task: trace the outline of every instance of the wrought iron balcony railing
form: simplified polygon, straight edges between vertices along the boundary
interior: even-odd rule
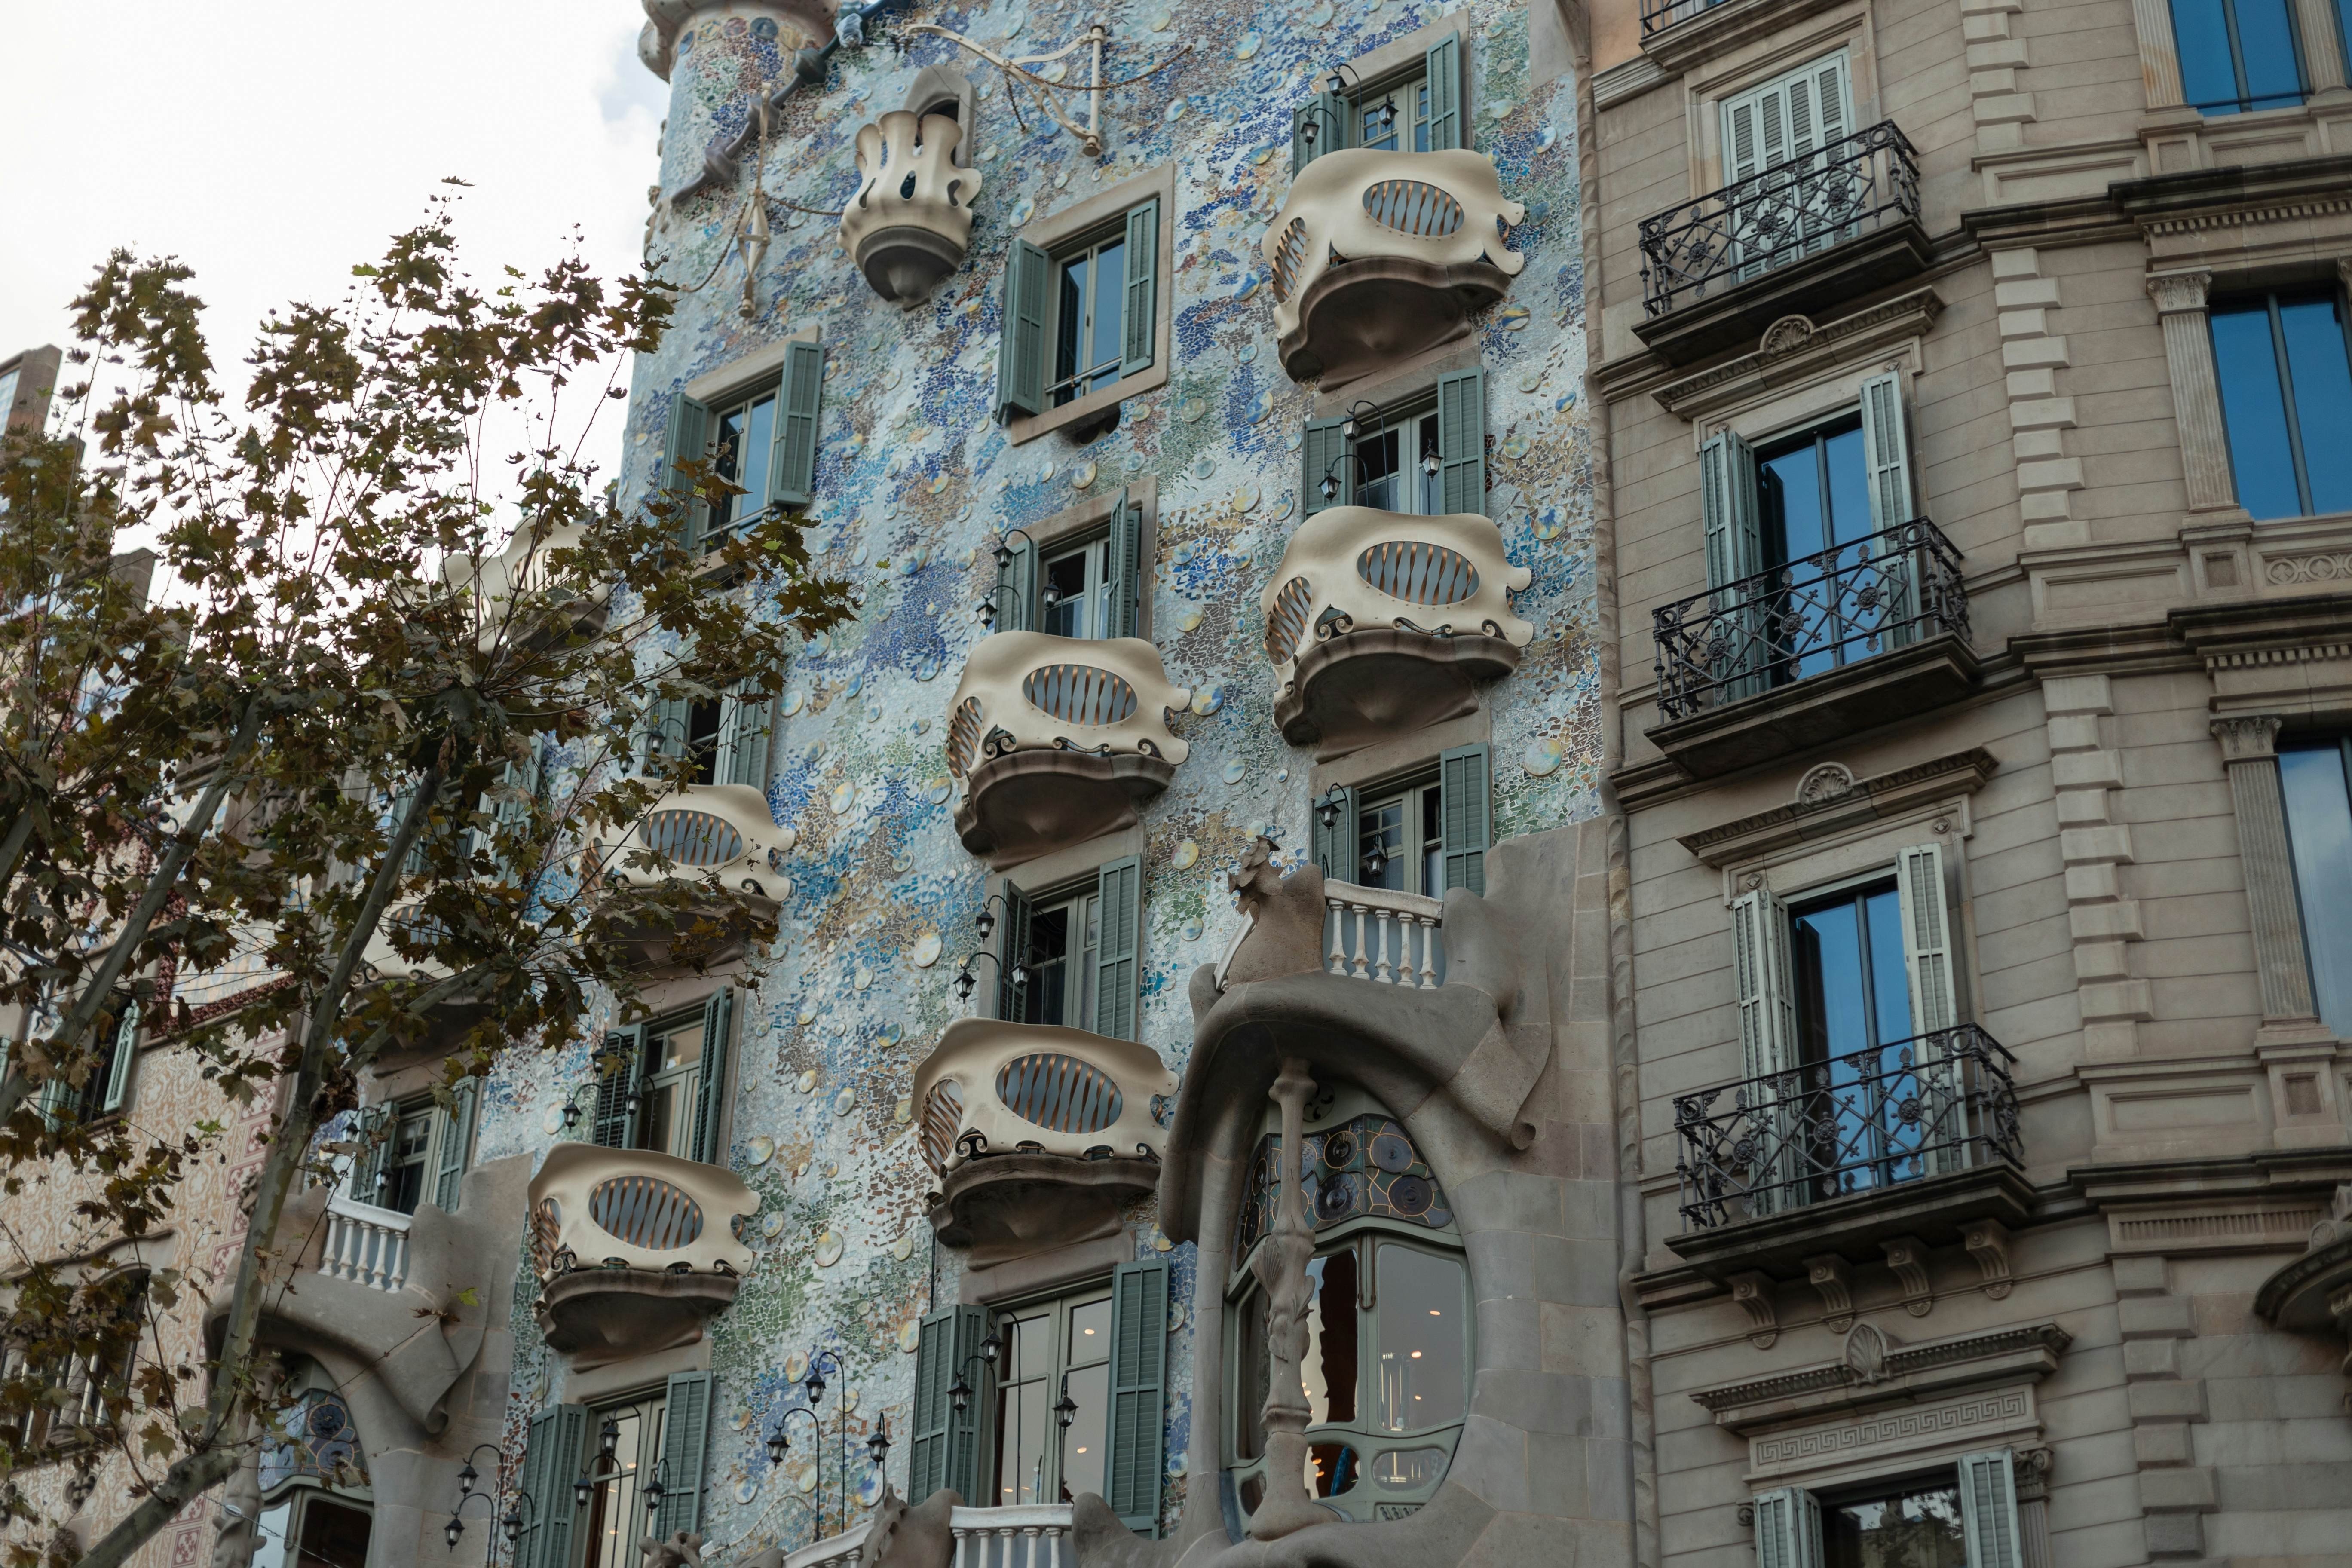
[[[1883,121],[1640,222],[1645,311],[1654,318],[1701,298],[1886,225],[1921,218],[1915,150],[1892,121]]]
[[[1654,612],[1660,714],[1666,721],[1680,719],[1939,634],[1967,634],[1969,623],[1958,552],[1928,520],[1920,518],[1661,607]]]
[[[2011,1054],[1977,1026],[1961,1026],[1675,1098],[1681,1215],[1690,1229],[1710,1228],[2000,1161],[2023,1169]]]
[[[1640,15],[1642,37],[1645,39],[1666,27],[1702,14],[1725,0],[1643,0]]]

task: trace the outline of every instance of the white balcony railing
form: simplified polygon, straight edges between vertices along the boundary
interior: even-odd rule
[[[1041,1504],[1002,1508],[956,1508],[951,1511],[950,1526],[955,1550],[946,1568],[1076,1568],[1076,1552],[1069,1542],[1073,1511],[1069,1504]],[[855,1568],[870,1530],[870,1522],[862,1522],[837,1535],[814,1543],[784,1557],[784,1568]]]
[[[329,1278],[348,1280],[389,1292],[404,1290],[407,1282],[409,1235],[413,1216],[348,1198],[338,1192],[327,1200],[324,1239],[318,1270]]]
[[[1326,879],[1328,973],[1411,988],[1433,989],[1443,984],[1445,964],[1442,936],[1442,901],[1432,897]]]

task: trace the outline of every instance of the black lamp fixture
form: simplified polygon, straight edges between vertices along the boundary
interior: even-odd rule
[[[503,1458],[502,1451],[494,1443],[477,1444],[468,1454],[458,1473],[459,1498],[445,1524],[443,1532],[449,1550],[455,1552],[464,1533],[463,1510],[467,1503],[477,1500],[482,1501],[487,1511],[495,1515],[495,1500],[489,1493],[475,1491],[475,1488],[481,1476],[473,1460],[485,1449]],[[519,1532],[520,1525],[519,1517],[513,1530]]]
[[[1363,857],[1363,865],[1368,876],[1368,886],[1379,885],[1388,859],[1381,847],[1376,846]]]
[[[972,1361],[980,1361],[992,1373],[1004,1352],[1004,1345],[993,1330],[981,1342],[976,1352],[964,1358],[954,1383],[949,1392],[951,1404],[957,1413],[961,1414],[969,1408],[974,1391],[964,1376]]]
[[[616,1456],[619,1430],[616,1415],[608,1413],[604,1421],[599,1435],[599,1447],[602,1457],[610,1458]]]
[[[518,1540],[523,1527],[523,1518],[519,1499],[518,1503],[511,1505],[501,1521],[501,1531],[510,1544]]]
[[[660,1468],[657,1465],[655,1474],[648,1478],[643,1489],[643,1495],[649,1519],[658,1512],[665,1492],[660,1478]]]
[[[989,894],[981,909],[974,916],[974,927],[981,942],[985,944],[992,939],[998,918],[992,906],[1004,906],[1008,908],[1004,895],[1001,892]]]
[[[573,1488],[575,1506],[585,1508],[592,1500],[597,1486],[597,1479],[584,1475],[575,1480]]]
[[[1347,791],[1342,785],[1334,784],[1314,805],[1319,824],[1327,832],[1336,829],[1347,803]]]
[[[1061,1379],[1060,1397],[1052,1408],[1054,1412],[1058,1427],[1066,1433],[1073,1423],[1079,1405],[1070,1395],[1067,1374]]]
[[[562,1103],[562,1117],[566,1131],[576,1131],[585,1115],[582,1096],[598,1094],[605,1079],[612,1075],[604,1070],[604,1057],[600,1053],[597,1075],[593,1080],[575,1087],[565,1098]]]
[[[887,1428],[887,1415],[877,1420],[877,1429],[867,1440],[866,1445],[870,1461],[878,1468],[885,1464],[891,1443]]]
[[[445,1525],[444,1535],[448,1550],[454,1552],[457,1547],[463,1533],[463,1523],[454,1512]]]

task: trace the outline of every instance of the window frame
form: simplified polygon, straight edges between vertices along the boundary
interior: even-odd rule
[[[2260,300],[2268,321],[2277,395],[2283,413],[2283,433],[2288,447],[2300,510],[2289,515],[2255,518],[2256,522],[2286,521],[2352,510],[2352,505],[2332,510],[2316,510],[2289,353],[2287,333],[2281,308],[2283,296],[2287,303],[2331,301],[2348,374],[2352,374],[2352,295],[2341,285],[2314,284],[2216,292],[2206,304],[2206,331],[2214,359],[2214,401],[2222,428],[2222,452],[2230,467],[2232,496],[2244,507],[2243,486],[2240,483],[2238,456],[2231,437],[2231,421],[2223,371],[2221,343],[2214,329],[2215,317],[2249,313],[2248,303]]]
[[[1150,640],[1157,488],[1154,479],[1140,478],[1122,488],[1073,507],[1029,527],[1008,531],[1003,542],[1011,552],[1011,561],[999,568],[991,599],[996,607],[992,631],[1040,631],[1045,609],[1041,600],[1046,566],[1082,550],[1102,546],[1101,632],[1070,638],[1075,641],[1106,640],[1118,635]],[[1124,584],[1131,592],[1132,630],[1121,630],[1122,607],[1115,601]],[[1127,543],[1120,540],[1125,530],[1132,530]],[[1132,510],[1132,519],[1122,519],[1122,510]]]
[[[453,1091],[454,1104],[444,1106],[431,1090],[400,1095],[362,1109],[361,1124],[353,1130],[361,1147],[353,1156],[341,1186],[352,1201],[412,1216],[428,1202],[455,1213],[455,1205],[442,1205],[440,1188],[443,1173],[454,1170],[461,1189],[464,1173],[470,1170],[478,1117],[474,1114],[479,1079],[467,1079]],[[394,1182],[400,1126],[416,1119],[428,1119],[428,1132],[415,1164],[420,1172],[416,1201],[405,1210],[380,1201]],[[383,1116],[381,1137],[372,1132],[364,1121],[370,1111]],[[460,1142],[454,1163],[449,1159],[451,1138]]]
[[[1051,1366],[1043,1380],[1046,1393],[1056,1401],[1069,1373],[1099,1364],[1105,1367],[1108,1391],[1112,1348],[1107,1312],[1102,1361],[1073,1365],[1067,1358],[1067,1333],[1074,1310],[1098,1303],[1108,1309],[1113,1298],[1113,1279],[1108,1273],[987,1305],[987,1331],[1006,1344],[1005,1326],[1044,1308],[1051,1308],[1052,1335]],[[1004,1456],[999,1444],[1004,1418],[1003,1397],[1008,1386],[1018,1386],[1011,1377],[1009,1355],[982,1383],[980,1417],[980,1463],[984,1479],[1002,1496],[1001,1466]],[[1047,1479],[1057,1503],[1066,1487],[1067,1435],[1049,1430]],[[1109,1410],[1102,1411],[1106,1471],[1108,1458]],[[1015,1503],[984,1502],[973,1506],[1028,1506]]]
[[[1409,856],[1383,856],[1389,865],[1402,860],[1409,868],[1404,885],[1389,890],[1440,899],[1444,896],[1443,790],[1442,772],[1435,763],[1357,789],[1355,847],[1357,852],[1355,870],[1364,872],[1369,857],[1364,847],[1369,816],[1392,803],[1401,805],[1401,829],[1410,835],[1417,816],[1423,821],[1417,852]],[[1439,885],[1433,889],[1427,885],[1429,866],[1433,857],[1436,859]],[[1427,819],[1433,812],[1437,819],[1434,837],[1428,831]]]
[[[1431,151],[1427,144],[1431,124],[1430,81],[1425,56],[1341,93],[1345,107],[1347,144],[1349,149],[1413,153]],[[1400,144],[1384,148],[1364,138],[1367,100],[1382,97],[1391,100],[1391,120],[1383,128],[1383,136],[1393,134]],[[1401,92],[1409,98],[1401,114],[1392,102]]]
[[[1126,376],[1122,367],[1127,324],[1129,267],[1125,256],[1130,209],[1047,253],[1053,265],[1047,289],[1050,313],[1046,320],[1045,344],[1048,359],[1045,395],[1050,408],[1059,409],[1094,393],[1116,387]],[[1099,266],[1103,251],[1116,245],[1121,251],[1121,269],[1116,289],[1118,320],[1114,331],[1114,353],[1110,358],[1095,364],[1076,364],[1066,374],[1059,372],[1068,336],[1076,340],[1066,346],[1074,358],[1087,355],[1087,344],[1099,340],[1102,325],[1098,313],[1104,286]],[[1066,317],[1066,284],[1072,266],[1082,263],[1088,267],[1088,279],[1080,290],[1078,319],[1075,323]]]
[[[311,1504],[322,1500],[330,1505],[360,1513],[367,1518],[372,1550],[374,1522],[373,1499],[321,1485],[306,1478],[297,1478],[279,1489],[275,1496],[263,1501],[253,1521],[256,1536],[266,1542],[268,1515],[282,1505],[288,1510],[281,1537],[281,1563],[287,1568],[298,1568],[298,1544]]]
[[[648,1531],[641,1519],[642,1479],[650,1469],[657,1474],[665,1458],[668,1388],[665,1383],[582,1402],[586,1413],[582,1447],[575,1462],[575,1473],[584,1479],[598,1455],[603,1424],[606,1416],[634,1412],[641,1424],[635,1463],[619,1471],[604,1472],[586,1506],[574,1505],[574,1538],[572,1568],[640,1568],[639,1542]],[[611,1563],[600,1562],[593,1526],[608,1496],[618,1500],[616,1550]],[[664,1478],[665,1493],[672,1483]]]
[[[2310,59],[2311,42],[2305,38],[2300,5],[2294,0],[2278,0],[2285,23],[2296,84],[2293,93],[2252,94],[2238,13],[2239,0],[2213,0],[2221,8],[2221,23],[2227,41],[2232,78],[2240,95],[2231,100],[2190,100],[2185,70],[2178,70],[2181,105],[2203,119],[2221,119],[2252,113],[2301,110],[2309,103],[2314,92],[2314,73]],[[2167,26],[2172,35],[2177,53],[2182,31],[2178,8],[2183,0],[2168,0],[2164,8]]]
[[[1113,222],[1155,199],[1159,203],[1152,285],[1154,292],[1153,353],[1151,364],[1058,406],[1050,404],[1034,415],[1011,411],[1004,422],[1007,442],[1016,447],[1055,431],[1066,430],[1081,441],[1109,428],[1121,401],[1157,390],[1168,384],[1173,350],[1172,321],[1175,229],[1181,216],[1176,197],[1175,164],[1171,162],[1148,168],[1072,206],[1032,220],[1013,237],[1013,245],[1029,244],[1045,252],[1055,269],[1048,284],[1057,284],[1060,261],[1085,236],[1106,233]],[[999,354],[1008,351],[1000,327]],[[1051,324],[1044,352],[1050,354]]]
[[[2341,788],[2348,815],[2352,815],[2352,731],[2321,732],[2278,739],[2273,751],[2280,772],[2281,816],[2287,846],[2287,870],[2294,891],[2304,959],[2310,980],[2311,1003],[2324,1025],[2342,1037],[2352,1037],[2352,971],[2347,971],[2337,982],[2323,983],[2323,968],[2310,935],[2315,923],[2306,898],[2304,854],[2298,849],[2294,792],[2290,786],[2284,759],[2290,753],[2323,753],[2332,745],[2336,754]],[[2344,993],[2343,1012],[2336,1020],[2329,1020],[2324,985],[2330,991],[2340,985]]]

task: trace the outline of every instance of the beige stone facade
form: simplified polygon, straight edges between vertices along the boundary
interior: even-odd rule
[[[1969,1562],[2093,1566],[2179,1560],[2294,1564],[2352,1562],[2352,1436],[2341,1320],[2276,1305],[2326,1267],[2352,1169],[2352,1052],[2320,1018],[2303,922],[2316,851],[2305,823],[2300,889],[2275,750],[2346,728],[2347,513],[2252,517],[2239,498],[2209,310],[2273,289],[2339,301],[2352,243],[2351,97],[2333,16],[2299,11],[2304,101],[2235,114],[2188,108],[2163,0],[1616,3],[1595,6],[1597,391],[1605,404],[1622,680],[1612,755],[1626,826],[1631,997],[1643,1237],[1633,1421],[1656,1468],[1641,1480],[1644,1564],[1814,1562],[1788,1512],[1979,1479],[1972,1456],[2006,1455],[2021,1539],[1967,1541]],[[1867,1083],[1820,1059],[1842,1037],[1804,912],[1881,879],[1905,900],[1909,1016],[1921,1037],[1871,1125]],[[1843,527],[1835,560],[1781,552],[1709,562],[1709,524],[1739,510],[1706,485],[1884,410],[1897,426],[1862,435],[1871,521]],[[1780,167],[1812,208],[1795,244],[1738,225],[1771,196],[1769,160],[1728,145],[1789,106],[1822,113],[1817,141],[1786,142]],[[1855,202],[1822,169],[1869,169],[1828,136],[1895,129],[1916,173]],[[1889,550],[1851,542],[1910,518],[1934,523]],[[1693,220],[1721,222],[1728,247],[1693,259]],[[1822,654],[1824,604],[1847,616],[1843,654]],[[1787,930],[1788,947],[1748,945],[1749,916]],[[1760,505],[1801,509],[1778,468]],[[1967,1034],[1983,1055],[1929,1071]],[[1843,116],[1790,94],[1844,91]],[[1948,917],[1939,946],[1909,917]]]

